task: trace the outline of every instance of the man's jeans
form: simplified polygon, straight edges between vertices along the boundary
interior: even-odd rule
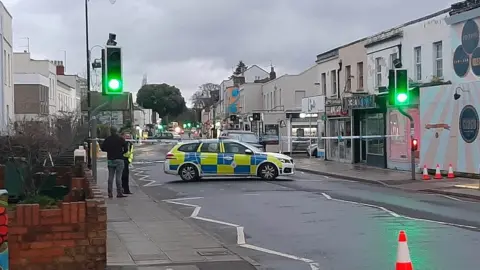
[[[117,195],[121,195],[122,193],[122,175],[124,167],[124,160],[122,159],[118,159],[114,160],[108,160],[108,194],[110,195],[112,194],[113,186],[113,181],[115,177],[115,181],[117,190]]]

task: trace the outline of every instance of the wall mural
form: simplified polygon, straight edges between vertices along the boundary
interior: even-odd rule
[[[228,109],[228,113],[233,114],[239,113],[238,109],[239,109],[238,103],[239,99],[240,93],[239,89],[236,87],[228,87],[227,90]]]
[[[477,80],[480,75],[480,50],[479,43],[480,39],[479,30],[479,24],[480,20],[478,19],[471,19],[453,26],[452,40],[453,58],[453,67],[456,79],[461,81],[464,80],[470,81]]]
[[[435,168],[436,164],[439,164],[443,170],[448,169],[448,165],[451,163],[456,171],[470,173],[479,173],[480,165],[480,140],[478,140],[479,126],[478,104],[480,104],[480,81],[475,81],[471,82],[422,88],[420,105],[421,139],[422,145],[420,149],[420,166],[427,165],[428,168]],[[461,96],[456,100],[453,97],[454,93],[460,93]]]

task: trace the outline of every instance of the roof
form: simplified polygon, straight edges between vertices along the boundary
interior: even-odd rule
[[[411,20],[398,26],[392,27],[387,30],[375,34],[368,37],[365,37],[354,41],[347,44],[342,45],[327,51],[317,55],[317,61],[320,61],[330,57],[323,57],[326,55],[334,53],[338,50],[352,45],[365,40],[368,38],[376,36],[381,34],[398,28],[402,28],[407,26],[433,18],[442,14],[448,13],[451,9],[451,7],[448,8],[444,9],[437,12],[433,13],[430,14],[414,20]]]
[[[111,105],[105,107],[100,111],[124,111],[133,110],[133,98],[131,92],[126,92],[121,95],[115,96],[112,100]],[[91,91],[91,108],[95,108],[109,101],[109,97],[105,96],[100,92]],[[86,100],[82,100],[82,111],[87,111],[88,109]]]

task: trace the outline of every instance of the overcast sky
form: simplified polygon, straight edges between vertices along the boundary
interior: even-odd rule
[[[90,26],[90,47],[105,44],[109,32],[116,33],[118,44],[124,48],[124,72],[126,89],[134,93],[139,89],[143,74],[147,74],[149,83],[165,83],[177,86],[188,100],[200,84],[208,82],[219,83],[229,75],[238,61],[242,60],[248,65],[256,64],[268,70],[271,61],[280,75],[286,73],[293,74],[303,70],[314,64],[316,55],[337,46],[381,31],[412,19],[418,18],[445,8],[455,1],[436,0],[279,0],[117,0],[89,0]],[[26,50],[28,37],[33,58],[62,60],[67,50],[67,73],[85,74],[85,31],[84,0],[2,0],[13,16],[15,51]],[[92,57],[99,58],[100,48],[93,48]]]

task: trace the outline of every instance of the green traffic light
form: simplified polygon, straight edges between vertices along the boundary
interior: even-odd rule
[[[108,83],[108,87],[113,90],[118,90],[120,87],[120,81],[116,79],[111,79]]]
[[[407,101],[408,97],[407,94],[403,93],[399,93],[401,94],[398,94],[396,98],[399,103],[403,103]]]

